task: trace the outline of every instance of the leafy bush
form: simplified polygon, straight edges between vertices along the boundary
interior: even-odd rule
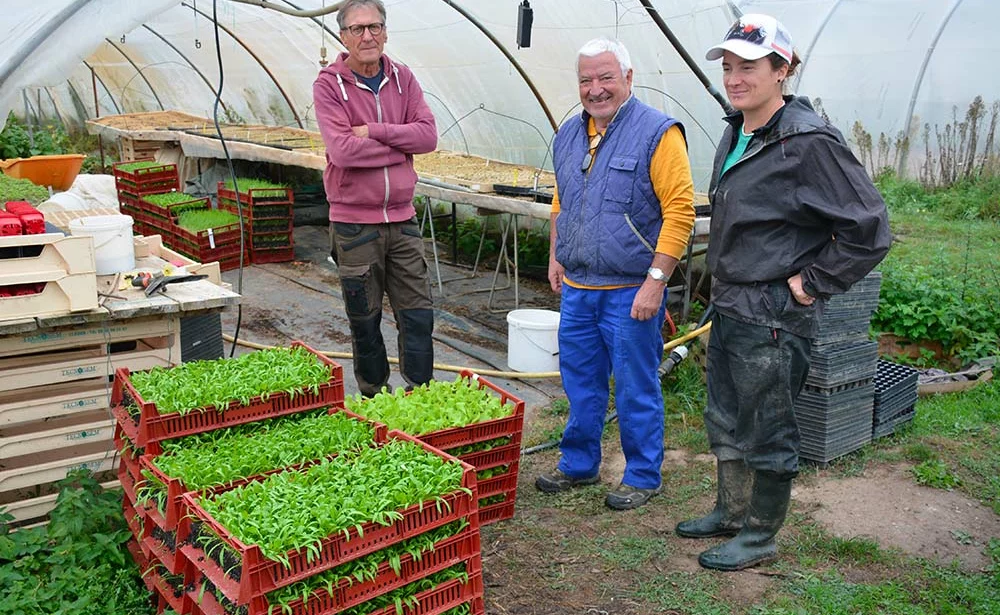
[[[1000,313],[994,307],[1000,303],[1000,290],[974,286],[966,288],[963,279],[948,274],[947,268],[918,265],[891,258],[884,263],[879,307],[871,321],[876,330],[891,333],[911,341],[939,341],[947,353],[966,361],[995,354],[1000,344]]]
[[[68,152],[69,146],[69,139],[62,127],[55,124],[47,124],[39,128],[33,128],[31,136],[25,125],[11,112],[3,129],[0,133],[0,158],[25,158],[37,155],[64,154]]]
[[[881,174],[876,180],[876,184],[891,211],[911,213],[931,212],[949,220],[1000,220],[1000,177],[979,177],[963,179],[946,188],[926,189],[917,181],[897,177],[892,171]]]
[[[48,525],[9,533],[3,522],[4,513],[0,512],[0,588],[0,612],[28,615],[45,615],[53,613],[72,613],[76,615],[104,615],[111,612],[132,615],[151,615],[155,612],[140,579],[138,570],[126,553],[125,544],[130,536],[122,511],[120,491],[104,491],[87,470],[72,473],[60,483],[61,491]]]

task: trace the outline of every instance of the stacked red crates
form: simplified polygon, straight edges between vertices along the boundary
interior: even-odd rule
[[[208,230],[192,231],[180,226],[178,219],[178,212],[212,209],[210,201],[207,197],[199,199],[193,197],[189,200],[176,203],[166,208],[161,207],[144,199],[140,201],[142,208],[141,217],[156,228],[161,228],[165,243],[172,249],[201,263],[218,262],[222,271],[238,268],[240,263],[241,237],[239,221]],[[249,259],[244,257],[244,264],[249,263]]]
[[[142,196],[171,192],[180,190],[179,174],[175,164],[162,164],[150,159],[141,160],[120,162],[113,165],[113,171],[120,204],[125,208],[136,210],[140,208],[139,201]]]
[[[0,237],[40,234],[45,233],[45,224],[44,215],[27,202],[19,201],[8,201],[0,211]],[[35,295],[44,292],[45,282],[11,284],[0,286],[0,298]],[[0,259],[24,256],[22,247],[0,248]]]
[[[459,376],[480,387],[488,389],[500,397],[503,404],[511,406],[513,410],[509,416],[461,427],[442,430],[416,436],[422,441],[449,454],[453,454],[461,460],[473,466],[480,476],[489,475],[478,480],[478,490],[481,525],[486,525],[513,517],[519,471],[520,450],[522,441],[525,403],[484,378],[468,370],[463,370]],[[468,449],[482,449],[469,452],[460,452]]]
[[[5,212],[0,209],[0,236],[4,235],[23,234],[28,235],[37,234],[41,234],[45,232],[45,222],[44,215],[29,203],[22,201],[10,201],[5,204]],[[2,217],[17,219],[20,223],[20,233],[4,231]]]
[[[294,243],[293,239],[294,199],[292,190],[288,188],[251,188],[238,194],[234,191],[226,188],[224,182],[219,182],[217,190],[219,207],[243,217],[246,236],[249,247],[251,263],[258,264],[290,261],[294,259]]]
[[[484,614],[480,527],[478,519],[475,470],[463,463],[462,489],[443,496],[442,505],[415,505],[400,511],[400,517],[387,525],[369,522],[347,532],[339,532],[317,542],[315,549],[287,552],[288,564],[265,557],[258,546],[244,544],[233,536],[198,503],[198,498],[237,489],[252,479],[199,492],[190,492],[181,496],[186,513],[181,517],[178,535],[182,553],[189,564],[184,582],[187,587],[195,587],[187,596],[203,615],[221,615],[232,612],[261,615],[291,611],[292,615],[335,614],[456,566],[461,566],[468,579],[449,580],[415,595],[418,605],[406,607],[403,612],[438,615],[463,604],[469,604],[473,615]],[[468,523],[459,533],[440,540],[418,559],[406,554],[399,560],[398,575],[385,560],[373,578],[340,582],[311,592],[307,600],[293,600],[284,611],[270,601],[268,594],[360,558],[378,553],[384,549],[460,520]],[[198,534],[208,530],[223,542],[232,556],[224,558],[201,549]],[[443,453],[401,432],[392,431],[387,438],[409,441],[436,455]],[[395,614],[395,606],[384,609],[373,609],[372,613]]]
[[[142,471],[155,466],[155,459],[163,452],[162,441],[213,430],[301,412],[321,407],[343,408],[344,395],[342,367],[299,341],[291,344],[299,346],[316,355],[318,359],[332,368],[330,380],[313,391],[307,391],[293,397],[284,392],[271,394],[268,399],[254,398],[245,405],[229,408],[223,413],[210,406],[185,414],[160,414],[153,403],[144,400],[131,383],[129,370],[122,368],[116,371],[112,394],[112,409],[116,422],[114,441],[121,460],[118,473],[123,492],[123,512],[133,536],[128,548],[142,571],[147,587],[155,594],[161,611],[170,607],[182,615],[194,612],[192,604],[179,582],[187,571],[187,561],[178,548],[177,537],[179,493],[169,492],[167,515],[161,515],[158,510],[138,503],[137,491],[146,479]]]

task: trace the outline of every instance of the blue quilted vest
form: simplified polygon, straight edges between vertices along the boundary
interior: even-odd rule
[[[587,129],[589,116],[586,112],[565,122],[556,135],[553,155],[560,209],[556,222],[557,232],[556,260],[564,266],[567,277],[575,283],[590,286],[633,285],[642,283],[651,264],[662,224],[661,207],[653,189],[649,171],[651,157],[667,129],[678,121],[630,96],[607,127],[589,174],[581,169],[589,144]]]

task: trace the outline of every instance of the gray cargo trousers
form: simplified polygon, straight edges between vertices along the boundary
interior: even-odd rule
[[[809,339],[779,329],[742,322],[716,312],[713,318],[707,355],[707,379],[708,399],[704,417],[710,448],[720,461],[744,460],[750,469],[792,477],[798,473],[800,434],[794,411],[794,404],[805,382],[809,367],[811,343]]]
[[[385,344],[381,331],[383,296],[387,294],[398,328],[398,349],[401,375],[410,387],[428,382],[433,377],[433,312],[428,268],[424,256],[424,247],[418,224],[414,218],[405,222],[377,224],[360,224],[332,222],[330,226],[331,243],[338,264],[345,308],[351,330],[355,374],[360,392],[366,396],[374,395],[387,385],[390,373]]]

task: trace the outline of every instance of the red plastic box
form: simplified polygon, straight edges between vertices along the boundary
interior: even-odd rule
[[[289,567],[280,562],[265,558],[258,545],[246,545],[234,537],[198,504],[197,493],[187,493],[181,497],[188,513],[182,516],[178,531],[179,543],[189,543],[193,522],[205,524],[241,557],[237,582],[195,544],[184,544],[181,550],[192,564],[186,582],[192,582],[199,569],[231,602],[241,606],[249,603],[252,598],[291,584],[360,557],[462,518],[471,517],[469,522],[478,525],[475,469],[464,463],[462,486],[472,492],[471,496],[459,490],[443,497],[444,502],[439,506],[432,503],[419,504],[400,511],[402,518],[387,526],[372,522],[363,524],[360,531],[354,527],[347,532],[339,532],[319,541],[317,552],[304,550],[287,552]],[[401,432],[393,430],[388,437],[413,442],[438,456],[443,453]],[[231,485],[206,490],[200,493],[216,494],[231,490]]]
[[[252,399],[248,405],[242,406],[234,401],[227,410],[220,412],[213,406],[197,409],[185,414],[174,413],[160,414],[154,403],[146,401],[140,396],[131,383],[130,372],[127,368],[117,368],[115,376],[111,401],[113,407],[121,406],[124,397],[127,393],[141,410],[138,421],[122,411],[115,413],[125,432],[138,447],[146,447],[151,443],[214,430],[223,427],[232,426],[295,413],[325,406],[342,406],[344,401],[343,370],[341,366],[298,340],[290,345],[301,347],[312,353],[321,361],[332,368],[330,380],[319,387],[318,392],[306,391],[292,398],[288,393],[274,392],[265,399],[259,396]]]

